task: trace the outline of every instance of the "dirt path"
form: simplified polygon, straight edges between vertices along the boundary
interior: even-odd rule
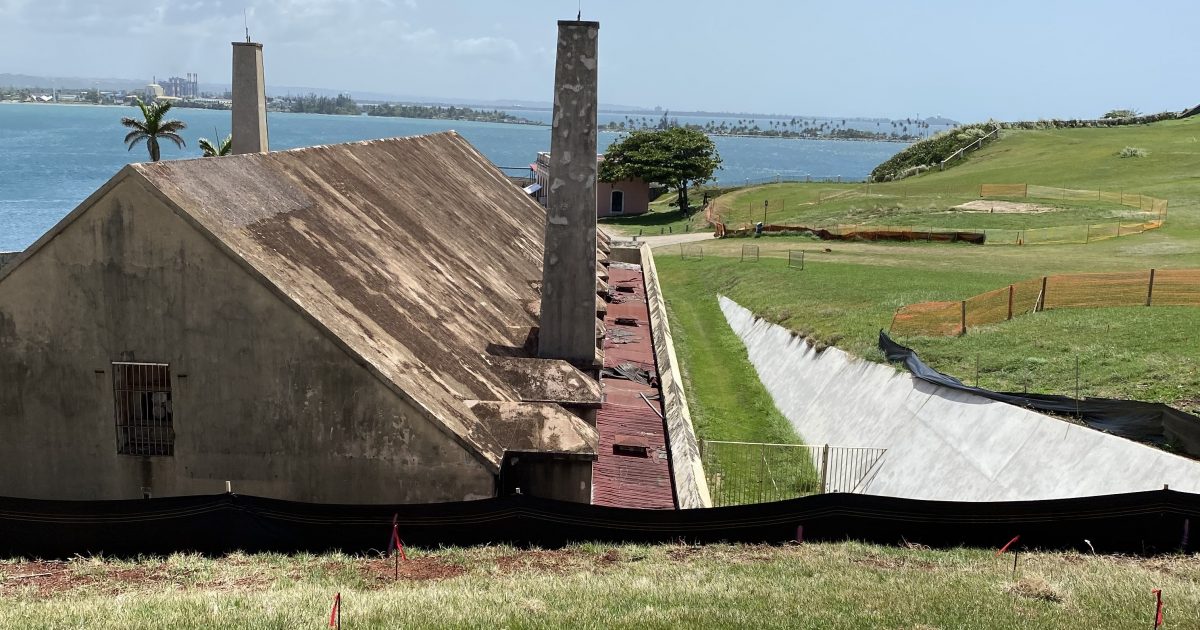
[[[652,249],[656,249],[680,244],[714,239],[713,231],[709,230],[702,232],[694,232],[674,234],[634,237],[612,236],[611,239],[614,244],[625,243],[649,244]]]

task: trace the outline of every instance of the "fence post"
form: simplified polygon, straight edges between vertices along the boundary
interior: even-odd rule
[[[1087,224],[1087,232],[1085,238],[1085,244],[1091,243],[1090,242],[1090,224]]]
[[[821,493],[824,494],[828,492],[828,475],[829,453],[830,448],[828,444],[824,444],[822,452],[821,479],[820,478],[821,488]]]
[[[759,484],[757,502],[763,502],[763,498],[764,488],[766,487],[765,480],[765,470],[766,448],[766,444],[762,444],[760,450],[760,469]]]
[[[1014,291],[1014,285],[1010,284],[1008,288],[1008,307],[1007,320],[1011,322],[1013,315]]]
[[[1045,307],[1047,286],[1048,276],[1043,276],[1042,281],[1041,290],[1035,305],[1035,312],[1042,312]]]
[[[1151,268],[1150,273],[1148,287],[1148,291],[1145,305],[1148,307],[1152,305],[1152,298],[1155,276],[1155,269]]]
[[[1075,356],[1075,414],[1076,418],[1084,418],[1084,414],[1080,413],[1079,406],[1079,356],[1077,353]]]
[[[967,301],[963,300],[961,303],[961,319],[960,336],[966,334],[967,332],[966,316],[967,312]]]

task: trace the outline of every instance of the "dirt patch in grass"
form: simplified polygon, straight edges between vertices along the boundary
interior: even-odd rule
[[[466,574],[466,569],[461,565],[449,563],[434,557],[424,557],[407,560],[400,559],[397,572],[397,566],[393,558],[381,558],[363,561],[359,566],[359,570],[368,583],[381,587],[396,580],[398,575],[399,580],[414,581],[445,580]]]
[[[170,579],[162,565],[142,565],[134,567],[106,567],[94,572],[82,571],[66,562],[26,562],[7,566],[0,580],[0,595],[30,589],[39,596],[45,597],[80,588],[97,588],[108,594],[113,595],[156,584],[169,583]]]
[[[1174,401],[1173,406],[1184,411],[1195,413],[1200,412],[1200,398],[1184,398]]]
[[[1007,591],[1011,594],[1020,597],[1028,599],[1057,603],[1063,601],[1063,597],[1047,582],[1043,579],[1036,577],[1023,577],[1014,584],[1008,587]]]
[[[626,562],[643,560],[645,557],[624,558],[617,549],[610,549],[602,553],[596,554],[578,550],[530,550],[495,558],[496,565],[500,572],[507,574],[543,573],[557,575],[583,571],[600,571],[618,567]]]
[[[1059,208],[1031,203],[981,199],[968,202],[952,207],[952,210],[964,212],[1006,214],[1039,214],[1059,211]]]
[[[511,555],[497,557],[496,562],[500,570],[505,573],[524,573],[533,572],[559,575],[567,573],[580,567],[579,554],[564,550],[530,550]]]
[[[68,570],[66,563],[58,562],[28,562],[8,565],[0,569],[0,595],[7,594],[18,590],[33,589],[39,596],[46,596],[60,591],[69,589],[73,577]]]
[[[702,553],[702,548],[697,546],[681,546],[670,549],[667,553],[668,558],[677,562],[686,562]]]
[[[861,557],[854,558],[854,562],[859,565],[871,567],[877,569],[893,570],[914,568],[923,570],[932,569],[937,566],[935,563],[924,560],[914,559],[870,553]]]

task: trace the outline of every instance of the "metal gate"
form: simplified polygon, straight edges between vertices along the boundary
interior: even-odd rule
[[[701,445],[702,461],[714,506],[771,502],[830,492],[861,493],[887,449],[871,448],[755,443],[702,440]]]

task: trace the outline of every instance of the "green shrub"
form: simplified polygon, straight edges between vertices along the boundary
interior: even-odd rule
[[[994,122],[967,125],[944,131],[912,144],[875,168],[870,175],[871,181],[890,181],[923,171],[944,160],[956,151],[991,132],[996,127]]]
[[[1121,158],[1137,158],[1146,157],[1149,153],[1145,150],[1140,148],[1129,146],[1127,146],[1117,153],[1117,156]]]
[[[1132,109],[1118,109],[1116,110],[1112,110],[1103,115],[1102,119],[1114,119],[1135,118],[1140,116],[1140,112]]]

